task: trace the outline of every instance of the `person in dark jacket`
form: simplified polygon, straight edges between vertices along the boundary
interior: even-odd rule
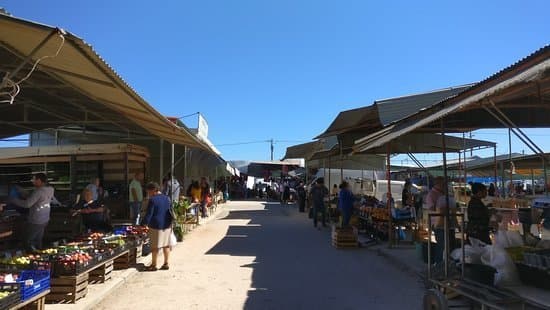
[[[145,271],[157,271],[157,259],[159,250],[163,249],[164,261],[161,270],[169,270],[170,245],[170,241],[172,233],[172,216],[170,211],[171,205],[170,198],[160,192],[160,186],[156,183],[152,182],[146,185],[146,189],[149,199],[147,212],[141,224],[149,227],[149,235],[151,243],[152,262],[150,266],[146,267]]]
[[[84,226],[87,231],[98,232],[104,232],[108,230],[104,214],[105,210],[104,206],[97,201],[93,199],[93,192],[87,188],[85,188],[82,193],[82,197],[78,203],[73,208],[77,211],[72,215],[81,214]]]
[[[299,212],[305,212],[306,199],[307,195],[303,182],[300,182],[298,188],[297,187],[297,192],[299,208]]]
[[[324,183],[324,178],[319,178],[316,183],[316,184],[311,190],[310,195],[313,206],[313,219],[314,227],[317,228],[317,224],[318,220],[317,215],[321,211],[322,217],[322,223],[323,227],[326,227],[326,214],[325,199],[328,198],[329,192]]]
[[[348,227],[353,211],[354,197],[349,187],[349,183],[345,181],[340,185],[340,189],[338,199],[338,207],[342,213],[342,227]]]
[[[467,229],[468,237],[478,239],[487,244],[492,244],[489,236],[490,230],[489,224],[491,215],[489,209],[481,200],[487,196],[487,190],[486,186],[480,183],[473,183],[471,186],[472,192],[472,196],[467,208],[468,214],[468,224]]]

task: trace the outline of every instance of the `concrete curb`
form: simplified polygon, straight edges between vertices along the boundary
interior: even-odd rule
[[[399,270],[405,272],[414,277],[416,277],[423,281],[426,279],[426,270],[419,270],[418,267],[412,264],[405,259],[400,258],[396,256],[394,251],[399,251],[402,249],[392,249],[388,248],[384,243],[380,245],[375,245],[365,248],[369,251],[371,251],[382,257],[386,260],[393,266]]]
[[[127,269],[118,271],[113,271],[113,275],[111,279],[104,283],[100,284],[94,284],[89,286],[89,291],[87,296],[73,304],[46,304],[46,310],[93,310],[107,297],[111,295],[114,291],[130,281],[140,273],[135,266]],[[225,210],[222,205],[218,206],[216,212],[201,221],[198,227],[203,226],[217,219]],[[146,255],[148,256],[139,258],[137,264],[149,265],[152,259],[151,255]]]

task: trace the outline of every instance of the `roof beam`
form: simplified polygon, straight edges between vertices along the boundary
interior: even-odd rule
[[[80,106],[71,102],[70,100],[67,100],[61,96],[55,94],[48,90],[42,88],[38,88],[38,90],[43,92],[50,96],[51,96],[61,101],[76,107],[84,111],[84,109]],[[19,58],[24,59],[24,56],[22,55],[13,48],[4,44],[0,44],[2,46],[11,53]],[[40,71],[49,76],[64,85],[67,85],[57,75],[51,72],[42,70]],[[114,121],[110,120],[113,125],[120,128],[126,132],[130,132],[130,130],[121,125]],[[90,112],[95,116],[101,119],[108,120],[103,116],[94,112]],[[29,79],[24,82],[34,86],[32,82]],[[76,88],[69,85],[72,90]]]

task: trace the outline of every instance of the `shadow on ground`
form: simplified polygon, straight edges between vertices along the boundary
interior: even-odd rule
[[[401,307],[412,309],[418,308],[421,295],[413,278],[402,274],[388,266],[377,256],[365,250],[336,250],[330,244],[330,232],[328,228],[320,231],[313,228],[305,213],[299,213],[294,205],[283,206],[278,203],[262,202],[263,210],[253,210],[231,211],[228,216],[220,220],[249,220],[248,224],[239,226],[229,226],[226,236],[206,254],[208,255],[255,256],[254,263],[240,267],[253,269],[252,283],[244,309],[395,309]],[[401,298],[395,299],[395,287],[399,287]],[[410,285],[416,288],[402,288]]]

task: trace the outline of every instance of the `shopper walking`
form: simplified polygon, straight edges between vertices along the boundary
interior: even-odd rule
[[[130,217],[133,224],[139,224],[140,218],[141,208],[143,200],[143,192],[142,183],[145,175],[141,172],[137,172],[134,176],[129,185],[129,197],[130,213]]]
[[[33,192],[29,195],[24,192],[20,193],[22,197],[28,197],[25,199],[11,198],[8,202],[20,207],[29,209],[29,213],[26,222],[26,232],[24,238],[25,246],[27,250],[32,251],[42,248],[42,245],[45,228],[47,227],[50,217],[50,204],[54,196],[54,188],[47,185],[47,176],[43,173],[38,173],[33,176],[32,182],[34,186]]]
[[[299,208],[299,212],[305,212],[306,199],[307,195],[303,182],[300,182],[298,188],[297,187],[297,192]]]
[[[322,223],[323,227],[326,227],[326,217],[325,198],[327,198],[329,194],[329,190],[327,188],[324,184],[324,178],[319,178],[314,186],[311,191],[310,195],[312,200],[313,206],[313,225],[317,228],[318,217],[318,213],[321,212],[322,216]]]
[[[338,198],[338,207],[342,214],[342,227],[348,227],[353,211],[354,197],[348,182],[345,181],[341,183]]]
[[[201,206],[201,215],[203,218],[208,217],[208,207],[210,195],[210,187],[205,177],[202,177],[200,183],[201,196],[200,200]]]
[[[170,210],[171,206],[170,198],[160,192],[159,184],[152,182],[147,184],[146,189],[149,200],[147,212],[143,220],[142,225],[149,227],[149,235],[151,246],[152,261],[150,266],[146,267],[146,271],[157,271],[157,260],[159,252],[162,248],[164,258],[164,262],[160,269],[165,270],[169,270],[170,246],[170,241],[172,233],[172,221],[173,221]]]

